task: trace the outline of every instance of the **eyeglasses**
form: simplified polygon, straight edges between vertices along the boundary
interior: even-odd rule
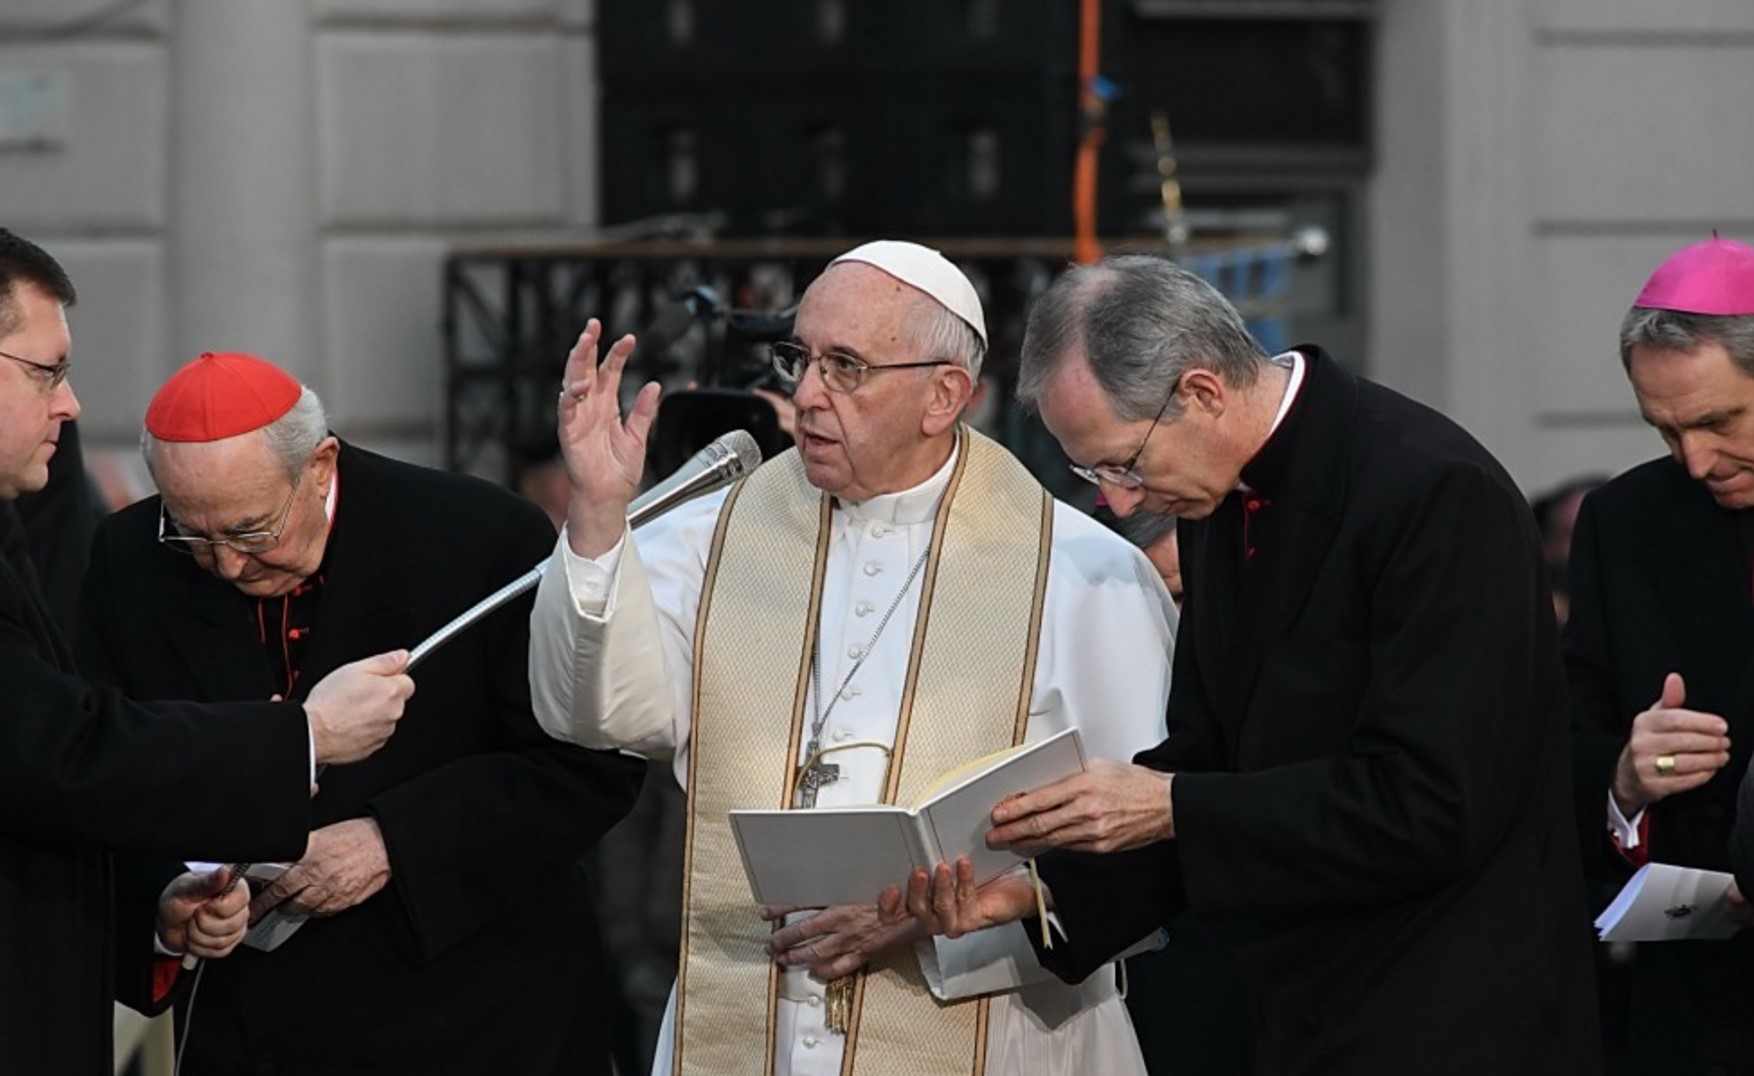
[[[1177,385],[1173,384],[1160,409],[1132,457],[1124,465],[1100,464],[1089,467],[1076,464],[1069,465],[1073,473],[1093,484],[1105,483],[1121,489],[1134,490],[1144,486],[1145,479],[1134,469],[1142,455],[1151,435],[1162,421],[1163,417],[1175,395]]]
[[[831,391],[850,394],[860,387],[865,376],[870,372],[951,365],[950,359],[874,365],[842,352],[828,351],[814,358],[826,386]],[[801,380],[812,358],[807,348],[795,343],[780,342],[769,345],[771,362],[776,372],[788,383],[795,383]]]
[[[52,393],[67,380],[71,369],[71,361],[65,359],[53,364],[44,364],[0,351],[0,356],[20,364],[35,378],[44,394]]]
[[[171,519],[161,500],[159,525],[157,539],[160,543],[191,555],[214,554],[214,547],[222,545],[242,554],[251,555],[266,553],[277,547],[287,523],[302,474],[294,482],[273,530],[241,532],[213,539],[202,536],[183,533],[181,525]]]

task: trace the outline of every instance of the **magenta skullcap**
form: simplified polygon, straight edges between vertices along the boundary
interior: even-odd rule
[[[1712,239],[1686,247],[1667,258],[1650,277],[1636,299],[1634,306],[1713,316],[1754,315],[1754,247],[1718,237],[1714,231]]]

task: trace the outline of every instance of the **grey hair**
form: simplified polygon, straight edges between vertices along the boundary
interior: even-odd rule
[[[913,337],[922,359],[947,359],[967,370],[973,381],[978,382],[986,347],[970,324],[930,296],[921,295],[918,320],[913,323]]]
[[[1149,420],[1161,412],[1170,421],[1180,416],[1182,408],[1173,398],[1165,409],[1165,397],[1183,374],[1195,368],[1211,370],[1233,387],[1254,385],[1270,357],[1250,335],[1240,314],[1224,296],[1203,279],[1163,258],[1146,255],[1109,257],[1094,265],[1069,268],[1036,300],[1030,312],[1022,347],[1017,397],[1026,407],[1037,408],[1048,384],[1071,352],[1081,351],[1093,375],[1123,421]]]
[[[1176,517],[1147,511],[1138,511],[1122,519],[1117,519],[1115,529],[1132,544],[1141,549],[1146,549],[1176,529]]]
[[[317,448],[328,434],[328,422],[325,409],[318,395],[305,385],[298,401],[282,416],[261,429],[269,446],[290,478],[296,479]],[[143,431],[140,442],[142,454],[149,471],[153,469],[154,457],[158,440],[148,431]]]
[[[1661,350],[1691,354],[1706,344],[1716,343],[1723,347],[1743,375],[1754,377],[1754,316],[1740,315],[1720,316],[1693,314],[1663,309],[1633,306],[1623,320],[1620,331],[1620,351],[1623,367],[1629,370],[1632,348],[1641,345]]]

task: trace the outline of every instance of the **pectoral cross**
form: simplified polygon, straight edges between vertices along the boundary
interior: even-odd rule
[[[798,779],[794,805],[799,808],[812,808],[816,806],[818,789],[837,780],[840,775],[840,766],[827,763],[822,758],[819,741],[813,740],[806,745],[806,757],[809,763]]]

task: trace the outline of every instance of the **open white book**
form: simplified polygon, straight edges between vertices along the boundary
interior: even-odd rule
[[[1601,940],[1644,942],[1688,939],[1695,940],[1728,938],[1742,928],[1731,915],[1726,895],[1734,880],[1732,874],[1653,863],[1647,863],[1632,876],[1611,904],[1594,922]]]
[[[905,886],[912,871],[968,856],[981,883],[1024,861],[1015,853],[987,848],[985,836],[992,827],[991,811],[1004,799],[1076,774],[1087,768],[1078,730],[1067,729],[1039,742],[1017,746],[973,762],[944,775],[914,807],[876,805],[793,810],[733,810],[729,817],[756,903],[821,907],[838,904],[870,904],[887,885]]]

